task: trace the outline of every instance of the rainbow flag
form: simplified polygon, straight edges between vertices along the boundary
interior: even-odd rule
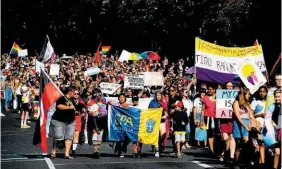
[[[14,42],[10,52],[11,55],[15,55],[18,56],[18,51],[21,50],[22,50],[17,43]]]
[[[102,46],[102,55],[104,55],[108,53],[111,48],[111,46]]]

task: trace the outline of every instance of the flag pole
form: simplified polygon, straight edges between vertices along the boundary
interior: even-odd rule
[[[282,54],[281,56],[282,53],[280,53],[280,54],[272,69],[270,73],[271,76],[273,74],[276,67],[279,62],[280,59],[281,61]]]

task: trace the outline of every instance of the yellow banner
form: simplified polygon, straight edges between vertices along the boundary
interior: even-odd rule
[[[221,46],[205,41],[198,38],[197,37],[195,41],[196,47],[196,51],[201,51],[206,53],[213,54],[218,56],[237,57],[255,56],[262,55],[263,51],[262,52],[262,47],[261,45],[257,46],[245,47],[225,47]]]

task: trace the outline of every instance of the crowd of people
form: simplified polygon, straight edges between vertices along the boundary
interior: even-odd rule
[[[51,158],[56,158],[56,148],[65,148],[65,159],[71,159],[76,157],[75,152],[78,144],[86,142],[93,146],[93,158],[100,158],[99,152],[103,138],[103,134],[107,129],[107,104],[113,104],[106,101],[105,96],[118,97],[119,103],[115,106],[126,107],[139,107],[139,98],[153,98],[148,108],[163,107],[159,136],[159,146],[152,147],[155,154],[158,159],[165,149],[169,137],[172,141],[173,153],[178,159],[182,157],[181,149],[189,149],[193,146],[210,150],[212,156],[229,163],[235,168],[242,162],[246,167],[256,165],[263,168],[266,162],[266,157],[274,155],[273,168],[277,169],[279,165],[281,145],[281,92],[282,78],[280,73],[275,76],[275,87],[261,86],[255,94],[251,95],[250,90],[244,87],[242,83],[240,85],[229,82],[225,84],[218,84],[198,81],[194,74],[186,74],[187,60],[181,59],[176,63],[172,63],[165,57],[160,61],[144,60],[117,62],[117,56],[109,57],[102,57],[100,63],[95,62],[95,56],[87,55],[74,55],[72,59],[63,60],[59,58],[54,62],[60,65],[60,72],[58,76],[50,76],[54,82],[65,95],[59,99],[49,108],[46,129],[47,138],[51,127],[55,132]],[[40,85],[39,74],[36,70],[36,57],[15,57],[8,55],[1,55],[1,76],[3,93],[1,96],[4,101],[4,110],[15,109],[21,114],[21,128],[31,128],[28,124],[31,118],[37,119],[40,113],[38,109],[40,97]],[[233,117],[229,119],[217,119],[215,115],[216,107],[216,90],[224,88],[230,90],[239,90],[239,94],[233,104]],[[141,89],[124,88],[125,75],[135,75],[146,71],[163,73],[164,81],[164,86],[147,86]],[[101,92],[99,85],[102,82],[121,84],[122,88],[112,95],[107,95]],[[265,146],[263,139],[264,135],[269,129],[269,122],[274,128],[277,142],[269,147]],[[127,147],[130,142],[128,138],[113,144],[115,152],[122,158],[127,151]],[[133,158],[142,158],[142,143],[133,142]],[[85,76],[84,72],[89,68],[97,65],[100,69],[100,73],[92,76]],[[266,98],[273,94],[276,102],[265,112]],[[50,70],[50,63],[46,63],[44,70],[48,74]],[[226,142],[223,148],[216,142]],[[127,98],[132,98],[132,103],[127,103]],[[201,132],[205,137],[195,136]]]

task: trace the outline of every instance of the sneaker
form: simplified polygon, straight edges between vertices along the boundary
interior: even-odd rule
[[[175,153],[174,151],[169,154],[174,156],[175,154],[176,156],[176,151]]]
[[[75,158],[76,157],[76,153],[73,149],[71,156],[71,157]]]
[[[186,149],[191,149],[191,147],[187,142],[185,145]]]
[[[137,154],[139,159],[142,159],[142,153],[139,151]]]
[[[32,126],[24,125],[23,128],[30,128]]]
[[[26,122],[29,124],[32,122],[29,120]]]
[[[155,155],[155,157],[159,158],[159,152],[156,152]]]
[[[124,158],[125,157],[123,153],[121,153],[123,152],[119,153],[119,157],[122,158]]]
[[[21,124],[20,128],[24,128],[24,126],[25,125]]]
[[[181,149],[184,149],[185,151],[186,147],[184,144]]]

